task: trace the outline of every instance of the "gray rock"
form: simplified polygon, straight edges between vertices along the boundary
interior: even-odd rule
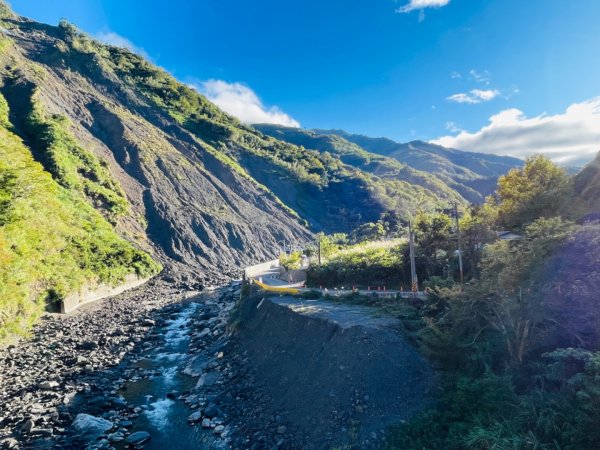
[[[115,432],[108,435],[108,440],[111,442],[118,442],[123,441],[125,437],[123,433],[119,432]]]
[[[0,442],[0,448],[8,450],[17,449],[19,445],[18,441],[16,439],[12,438],[8,438],[1,441]]]
[[[213,432],[216,434],[222,434],[224,432],[225,428],[223,425],[218,425],[214,428]]]
[[[21,429],[24,433],[30,433],[31,431],[35,426],[35,422],[31,419],[28,419],[23,425]]]
[[[201,420],[202,419],[202,415],[200,411],[196,411],[189,416],[188,419],[189,422],[197,422]]]
[[[277,428],[277,433],[283,435],[281,434],[285,434],[287,430],[286,426],[285,426],[282,425]]]
[[[201,424],[203,428],[210,428],[211,424],[211,423],[210,419],[206,418],[202,420],[202,424]]]
[[[59,383],[55,381],[44,381],[38,384],[38,388],[42,389],[43,390],[53,390],[59,387]]]
[[[151,437],[149,433],[145,431],[139,431],[129,435],[125,440],[125,442],[131,445],[138,445],[142,444],[150,439],[150,437]]]
[[[79,349],[80,348],[84,350],[96,350],[98,347],[97,343],[91,340],[86,340],[79,345]]]
[[[77,431],[79,436],[85,437],[90,440],[93,440],[104,434],[113,427],[113,423],[105,419],[96,417],[85,413],[81,413],[76,416],[71,426]]]
[[[205,417],[207,417],[211,419],[218,416],[219,412],[218,408],[213,404],[209,404],[204,410],[203,412]]]
[[[53,429],[51,428],[34,428],[31,432],[32,436],[33,435],[44,437],[48,437],[53,436]]]
[[[204,328],[197,336],[198,338],[202,338],[206,336],[211,334],[211,329],[209,328]]]

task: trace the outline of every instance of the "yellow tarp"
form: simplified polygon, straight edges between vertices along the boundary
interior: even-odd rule
[[[268,285],[260,282],[254,279],[254,283],[262,289],[268,292],[272,292],[282,294],[292,295],[296,295],[300,293],[300,290],[295,288],[283,287],[277,287]]]

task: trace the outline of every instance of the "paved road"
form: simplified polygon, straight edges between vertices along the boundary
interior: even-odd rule
[[[385,328],[396,324],[399,322],[396,318],[379,316],[375,315],[376,311],[370,307],[358,305],[350,305],[338,303],[333,303],[324,301],[299,299],[294,297],[273,297],[268,300],[276,304],[287,307],[297,313],[311,317],[324,319],[334,323],[345,329],[355,326],[362,326],[370,328]]]

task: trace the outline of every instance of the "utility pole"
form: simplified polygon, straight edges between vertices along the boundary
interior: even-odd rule
[[[319,266],[321,265],[322,261],[321,244],[321,238],[319,235],[318,242],[318,262]]]
[[[454,212],[456,224],[457,240],[457,247],[459,263],[461,290],[462,292],[464,280],[463,263],[462,259],[461,240],[461,234],[460,230],[459,223],[458,209],[457,202],[454,202]]]
[[[416,271],[415,257],[414,244],[414,236],[412,230],[412,225],[410,220],[408,224],[409,226],[409,247],[411,270],[411,292],[418,292],[418,281]]]

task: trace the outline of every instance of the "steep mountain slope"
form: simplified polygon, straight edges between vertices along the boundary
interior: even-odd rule
[[[317,133],[327,135],[335,135],[355,144],[367,151],[392,158],[415,169],[434,174],[442,180],[449,186],[459,192],[463,197],[472,202],[481,202],[486,195],[492,194],[498,177],[504,174],[512,168],[521,166],[523,162],[517,158],[456,150],[420,141],[414,141],[402,144],[386,138],[375,138],[359,135],[351,134],[341,130],[313,130]]]
[[[2,91],[10,107],[10,120],[16,131],[32,149],[32,154],[56,180],[66,188],[81,190],[92,204],[109,215],[119,232],[139,244],[151,246],[163,261],[191,267],[191,271],[214,274],[231,272],[245,262],[273,255],[277,240],[284,239],[292,241],[307,239],[309,234],[290,210],[283,207],[278,199],[220,152],[185,129],[164,107],[157,107],[158,98],[154,101],[135,87],[139,80],[158,72],[140,58],[122,50],[97,45],[65,22],[59,27],[51,27],[8,14],[3,21],[1,64]],[[89,158],[96,159],[116,182],[100,191],[89,181],[103,178],[85,167]],[[68,142],[60,152],[53,152],[44,140],[48,128],[62,128],[60,140]],[[200,107],[205,106],[208,114],[219,115],[218,109],[196,97]],[[132,204],[129,210],[120,210],[119,201],[125,198]],[[173,91],[184,89],[165,74],[163,79],[172,84]],[[84,181],[78,184],[69,179],[76,173],[83,174]],[[212,135],[218,134],[209,121],[206,126]],[[164,97],[173,92],[154,87]]]
[[[595,159],[583,168],[575,177],[575,191],[579,198],[583,204],[583,210],[585,214],[590,214],[596,217],[596,219],[600,218],[600,154],[599,152]]]
[[[102,45],[88,38],[65,21],[55,28],[15,16],[3,19],[5,45],[2,74],[5,94],[11,105],[18,130],[26,138],[28,133],[22,123],[28,112],[21,102],[35,91],[39,102],[48,113],[66,116],[70,122],[70,131],[81,146],[107,160],[108,165],[133,205],[132,213],[119,219],[118,227],[132,235],[145,234],[137,219],[144,216],[148,223],[147,233],[165,256],[177,261],[196,264],[206,270],[218,265],[232,267],[248,260],[265,257],[280,239],[303,240],[309,235],[292,209],[315,230],[345,231],[360,223],[377,219],[385,210],[398,209],[408,214],[419,208],[433,208],[443,201],[457,197],[452,191],[444,191],[443,184],[432,181],[432,190],[403,181],[382,179],[344,163],[337,157],[303,149],[265,136],[222,112],[200,95],[141,58],[123,49]]]

